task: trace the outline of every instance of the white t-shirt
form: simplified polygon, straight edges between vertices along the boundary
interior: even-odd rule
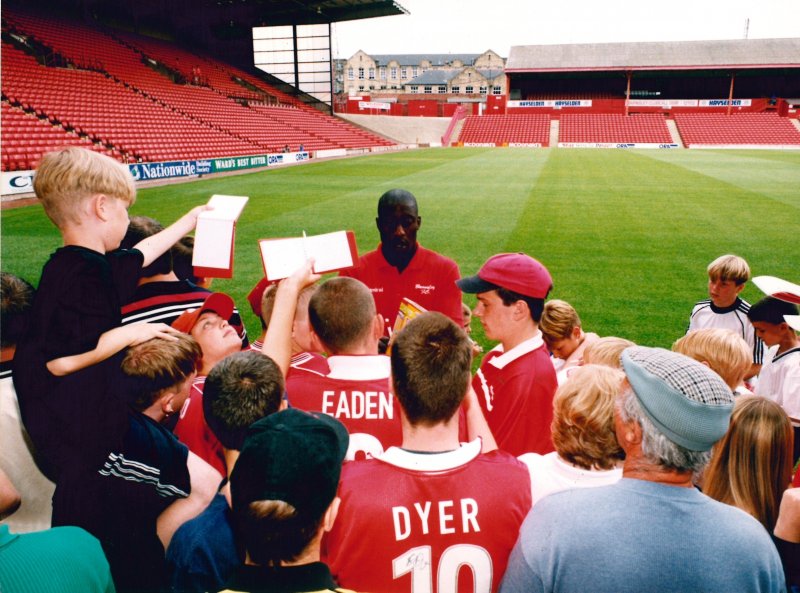
[[[791,349],[781,354],[776,356],[778,345],[768,349],[759,377],[758,383],[756,387],[756,394],[767,397],[777,402],[784,410],[790,418],[794,426],[800,426],[800,347]]]
[[[543,455],[532,453],[526,453],[517,458],[527,465],[531,475],[532,505],[549,494],[573,488],[582,488],[609,485],[617,482],[622,476],[622,468],[618,467],[611,470],[587,470],[574,465],[559,457],[556,451]]]

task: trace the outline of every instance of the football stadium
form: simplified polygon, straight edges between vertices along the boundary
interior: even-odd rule
[[[478,45],[474,54],[415,53],[334,55],[336,24],[406,14],[402,0],[199,0],[195,2],[7,1],[2,10],[2,405],[0,421],[0,573],[1,591],[312,591],[350,589],[359,591],[786,590],[800,585],[800,498],[789,488],[800,453],[800,269],[797,264],[800,199],[800,38],[512,45],[507,56]],[[598,353],[608,336],[628,340],[605,368]],[[46,577],[26,568],[45,561],[53,567]]]

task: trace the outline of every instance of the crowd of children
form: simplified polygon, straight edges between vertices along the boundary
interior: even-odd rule
[[[524,253],[494,254],[473,276],[462,276],[455,262],[418,245],[421,220],[414,195],[393,189],[379,199],[376,223],[382,243],[339,277],[322,280],[308,263],[280,283],[258,282],[247,298],[263,329],[251,344],[232,298],[196,284],[177,268],[203,205],[166,227],[147,217],[127,217],[136,192],[128,170],[107,157],[73,147],[45,155],[34,179],[35,192],[64,241],[44,267],[37,289],[10,274],[2,274],[2,373],[0,380],[0,591],[342,591],[506,591],[601,590],[729,590],[782,591],[800,585],[800,491],[789,487],[800,452],[800,344],[797,337],[800,288],[794,285],[751,306],[739,296],[751,274],[743,258],[726,254],[708,265],[709,297],[692,308],[687,332],[669,351],[635,346],[630,340],[586,332],[573,305],[548,297],[554,283],[545,265]],[[470,309],[463,311],[458,292],[477,295],[473,313],[496,346],[484,356],[474,377],[470,368],[480,349],[469,337]],[[429,309],[393,335],[387,330],[404,296]],[[717,520],[727,523],[716,535],[724,559],[712,552],[700,528]],[[663,525],[662,551],[645,556],[656,525]],[[691,504],[691,526],[681,527],[683,504]],[[639,497],[663,497],[663,506],[653,509]],[[582,541],[581,527],[601,535]],[[619,562],[605,558],[619,546]],[[620,540],[630,528],[629,550]]]

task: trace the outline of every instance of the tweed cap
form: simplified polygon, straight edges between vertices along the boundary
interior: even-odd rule
[[[676,444],[693,451],[707,451],[724,435],[728,428],[734,400],[731,390],[718,375],[706,366],[682,354],[658,348],[637,347],[625,349],[621,357],[623,369],[644,412],[662,434]]]

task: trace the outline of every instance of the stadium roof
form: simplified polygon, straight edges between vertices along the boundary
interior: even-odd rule
[[[659,70],[704,69],[771,68],[800,67],[800,38],[780,39],[754,39],[711,41],[651,42],[522,46],[512,47],[506,66],[507,73],[595,70]]]
[[[72,9],[76,15],[96,11],[101,13],[114,14],[123,21],[127,18],[154,18],[177,26],[188,21],[206,23],[212,23],[222,20],[243,27],[330,23],[368,18],[406,14],[407,10],[394,0],[195,0],[178,2],[167,0],[137,0],[133,2],[120,2],[116,0],[9,0],[25,6],[43,6],[52,5],[61,10]]]

